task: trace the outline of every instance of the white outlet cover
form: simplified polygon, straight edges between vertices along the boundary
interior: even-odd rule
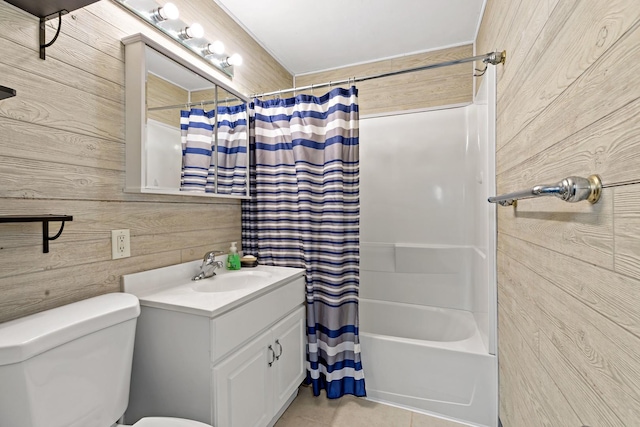
[[[131,256],[130,251],[130,233],[129,229],[123,229],[121,230],[112,230],[112,259],[117,259],[129,257]]]

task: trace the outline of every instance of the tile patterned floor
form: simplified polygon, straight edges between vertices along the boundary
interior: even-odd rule
[[[425,415],[394,407],[373,402],[351,396],[345,396],[339,399],[328,399],[323,395],[317,398],[314,397],[310,388],[301,386],[297,397],[274,426],[277,427],[464,427],[461,424]]]

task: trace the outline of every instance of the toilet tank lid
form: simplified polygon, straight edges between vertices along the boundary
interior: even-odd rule
[[[124,293],[112,293],[91,298],[0,324],[0,366],[21,362],[56,347],[97,331],[138,317],[140,313],[139,301],[136,296]]]

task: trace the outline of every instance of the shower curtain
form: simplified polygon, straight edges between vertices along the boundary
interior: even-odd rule
[[[246,103],[234,106],[220,106],[216,109],[218,113],[217,122],[217,151],[214,152],[214,128],[216,124],[215,112],[196,108],[186,111],[181,111],[180,123],[181,127],[182,157],[181,191],[203,192],[214,193],[216,184],[216,168],[217,170],[217,194],[246,195],[247,140],[248,136]]]
[[[180,111],[180,120],[182,151],[181,191],[205,192],[208,180],[212,179],[210,173],[212,158],[212,147],[214,124],[214,111],[205,112],[204,109],[193,108],[188,111],[184,110]]]
[[[217,107],[218,115],[218,143],[217,154],[218,194],[246,195],[247,177],[247,144],[248,132],[246,103],[235,106],[221,106]]]
[[[336,88],[321,97],[302,95],[293,98],[262,101],[256,99],[250,112],[251,200],[242,202],[243,252],[258,256],[260,263],[268,265],[298,267],[306,269],[307,335],[307,382],[311,384],[315,395],[325,388],[328,398],[336,398],[346,394],[365,396],[364,376],[361,364],[358,328],[359,242],[359,169],[357,88],[346,89]]]

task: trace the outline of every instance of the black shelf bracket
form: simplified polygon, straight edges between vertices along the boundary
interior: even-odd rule
[[[46,58],[46,48],[52,46],[56,41],[60,33],[62,24],[62,15],[69,13],[65,10],[61,10],[51,15],[44,17],[40,18],[39,31],[40,59],[45,60]],[[58,25],[57,30],[55,35],[51,41],[47,43],[46,40],[46,22],[57,16],[58,18]]]
[[[0,216],[0,223],[13,223],[36,222],[42,222],[43,252],[44,253],[49,253],[49,242],[58,239],[62,233],[66,221],[73,221],[73,217],[66,215],[7,215],[3,216]],[[61,221],[62,223],[58,232],[53,237],[49,237],[49,222],[53,222],[57,222]]]
[[[98,1],[99,0],[6,0],[6,2],[35,16],[40,19],[39,30],[39,42],[40,58],[44,60],[46,56],[45,54],[46,48],[54,44],[60,33],[62,21],[62,15],[66,14]],[[45,39],[46,35],[46,21],[58,17],[58,27],[55,36],[48,44]]]
[[[16,90],[8,87],[2,86],[0,86],[0,100],[1,100],[16,96]]]

